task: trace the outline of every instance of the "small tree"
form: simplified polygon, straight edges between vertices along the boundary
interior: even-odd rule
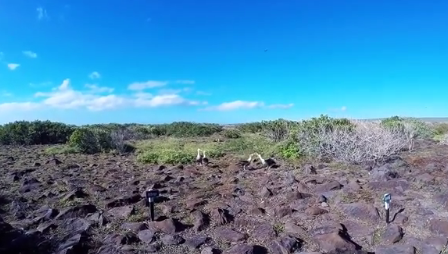
[[[80,129],[75,130],[70,137],[69,141],[69,145],[76,148],[80,152],[90,154],[97,153],[101,151],[101,147],[100,147],[94,132],[91,129],[87,128],[78,128]]]

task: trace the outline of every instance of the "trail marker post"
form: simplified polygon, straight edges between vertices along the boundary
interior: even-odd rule
[[[159,190],[154,189],[150,189],[146,191],[146,206],[150,208],[150,213],[151,221],[154,221],[154,202],[155,198],[159,196],[160,195]]]
[[[386,223],[389,224],[390,222],[390,212],[389,214],[391,199],[392,201],[391,194],[387,193],[385,195],[384,193],[383,199],[385,211],[385,215]]]

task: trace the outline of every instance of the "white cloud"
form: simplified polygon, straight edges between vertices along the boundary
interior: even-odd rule
[[[153,107],[168,106],[179,105],[194,106],[204,104],[204,102],[188,100],[182,97],[177,94],[166,94],[164,95],[160,95],[149,97],[143,98],[141,97],[136,99],[134,102],[136,107]]]
[[[206,110],[226,111],[229,111],[239,109],[250,109],[264,106],[264,102],[254,101],[246,101],[238,100],[236,101],[223,103],[217,106],[212,106],[205,109]]]
[[[20,65],[21,64],[13,63],[8,63],[7,66],[10,70],[14,70],[18,68]]]
[[[184,92],[188,92],[192,90],[191,88],[187,87],[186,88],[178,89],[163,89],[158,91],[159,94],[178,94]]]
[[[9,97],[13,96],[13,94],[9,92],[5,91],[0,91],[0,97]]]
[[[209,96],[212,94],[207,92],[201,91],[197,91],[196,94],[198,95],[205,96]]]
[[[29,51],[22,51],[23,54],[28,57],[33,58],[37,58],[37,54],[35,52]]]
[[[123,95],[111,94],[105,95],[101,93],[109,93],[113,92],[113,88],[103,87],[93,84],[86,84],[84,90],[77,90],[71,87],[69,79],[65,79],[59,86],[54,88],[48,92],[38,92],[33,95],[38,100],[34,102],[16,102],[0,103],[0,111],[5,112],[28,111],[34,109],[48,108],[67,109],[86,109],[92,111],[97,111],[120,108],[127,107],[147,107],[176,106],[176,105],[187,106],[205,105],[206,102],[190,100],[182,97],[177,94],[165,94],[155,96],[149,93],[142,92],[138,92],[132,95]]]
[[[92,79],[99,79],[101,76],[99,72],[96,71],[92,72],[90,75],[89,73],[89,78]]]
[[[343,107],[330,109],[331,112],[344,112],[348,109],[347,108],[346,106],[341,106]]]
[[[5,113],[15,112],[20,111],[28,111],[33,110],[39,108],[40,104],[31,102],[10,102],[8,103],[0,103],[0,112]]]
[[[260,101],[248,101],[236,100],[238,101],[226,102],[221,104],[217,106],[214,106],[208,107],[202,110],[213,111],[229,111],[241,109],[265,108],[273,109],[280,108],[285,109],[290,108],[294,106],[295,105],[291,103],[289,104],[279,104],[265,105],[265,103]]]
[[[87,92],[77,91],[71,88],[69,79],[65,79],[60,86],[56,88],[51,92],[47,93],[39,92],[35,94],[35,97],[47,97],[41,103],[46,106],[57,108],[66,109],[82,108],[86,108],[93,111],[97,111],[116,108],[125,105],[126,99],[115,95],[111,95],[101,96],[93,93]]]
[[[148,81],[144,82],[135,82],[129,85],[128,88],[130,90],[139,91],[144,90],[150,88],[161,87],[166,85],[169,83],[166,81]]]
[[[85,87],[89,89],[90,92],[97,93],[104,93],[104,92],[108,93],[112,93],[114,90],[114,88],[106,87],[101,87],[95,84],[86,84]]]
[[[292,103],[288,103],[290,104],[273,104],[268,106],[268,108],[275,109],[287,109],[292,107],[295,105]]]
[[[193,80],[177,80],[173,83],[182,84],[195,84],[195,81]]]
[[[49,17],[47,13],[46,9],[42,8],[43,7],[39,7],[37,8],[36,9],[37,15],[37,19],[39,20],[48,19]]]

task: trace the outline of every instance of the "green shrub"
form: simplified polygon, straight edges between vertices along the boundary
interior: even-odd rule
[[[263,126],[262,122],[255,122],[251,123],[246,123],[237,125],[237,129],[244,133],[258,133],[262,131],[263,130]]]
[[[227,129],[222,131],[222,135],[226,138],[233,139],[241,138],[241,136],[242,136],[240,131],[236,129]]]
[[[217,124],[206,124],[187,122],[174,122],[170,124],[166,124],[154,125],[149,128],[150,134],[157,136],[161,136],[184,137],[206,137],[222,131],[222,127]]]
[[[111,131],[110,131],[106,129],[97,128],[93,128],[92,131],[96,140],[98,146],[102,152],[106,152],[116,148],[112,142]]]
[[[137,161],[142,162],[140,163],[153,164],[158,164],[159,162],[159,155],[156,153],[152,151],[145,151],[137,155]]]
[[[442,135],[448,133],[448,123],[437,123],[434,127],[435,136],[436,135]]]
[[[336,128],[350,130],[348,131],[352,130],[356,127],[355,126],[349,119],[343,118],[337,119],[339,118],[331,118],[326,115],[322,115],[319,117],[312,118],[309,120],[303,120],[299,125],[299,130],[301,131],[310,132],[314,133],[323,131],[324,132],[330,132],[336,129]]]
[[[262,124],[262,133],[267,137],[275,142],[279,142],[285,140],[289,138],[292,132],[296,131],[298,129],[299,123],[294,121],[290,121],[283,119],[277,119],[279,120],[269,121],[263,121]]]
[[[281,143],[277,149],[277,153],[279,154],[281,158],[288,159],[296,159],[300,157],[301,156],[301,152],[298,143],[291,139],[292,140],[288,140]]]
[[[26,145],[49,144],[60,144],[65,143],[76,128],[75,126],[72,126],[62,123],[47,121],[17,121],[0,126],[0,144],[7,145]]]
[[[101,152],[102,150],[100,146],[94,131],[92,129],[88,128],[80,128],[76,130],[75,130],[71,136],[70,135],[69,144],[70,146],[75,148],[82,153],[92,154],[95,153]]]
[[[424,122],[414,118],[401,118],[397,116],[388,118],[381,120],[381,125],[386,128],[391,129],[405,133],[408,135],[412,136],[412,138],[416,138],[425,139],[433,138],[436,133],[434,129],[429,125]]]

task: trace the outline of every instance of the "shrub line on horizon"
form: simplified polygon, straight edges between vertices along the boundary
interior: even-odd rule
[[[196,149],[201,145],[190,139],[194,138],[203,140],[211,158],[218,158],[228,154],[237,153],[241,154],[257,152],[262,153],[267,157],[274,155],[287,160],[294,160],[306,157],[322,159],[327,158],[341,162],[358,163],[380,160],[398,152],[412,149],[414,140],[421,138],[425,139],[443,135],[448,131],[448,125],[430,125],[412,118],[391,117],[380,121],[366,121],[332,118],[322,114],[322,116],[301,121],[291,121],[282,119],[242,124],[229,128],[224,128],[217,124],[206,124],[186,122],[176,122],[169,124],[148,125],[128,124],[99,124],[83,126],[76,126],[48,121],[18,121],[0,126],[0,145],[67,144],[69,148],[61,150],[65,153],[75,152],[88,153],[106,152],[115,150],[121,153],[125,153],[134,150],[131,144],[144,140],[137,144],[139,161],[144,161],[148,163],[171,162],[190,162],[194,156]],[[166,137],[175,138],[166,144],[174,146],[160,146],[157,140]],[[152,145],[141,145],[145,142]],[[176,146],[174,139],[178,139]],[[218,142],[209,142],[213,139]]]

